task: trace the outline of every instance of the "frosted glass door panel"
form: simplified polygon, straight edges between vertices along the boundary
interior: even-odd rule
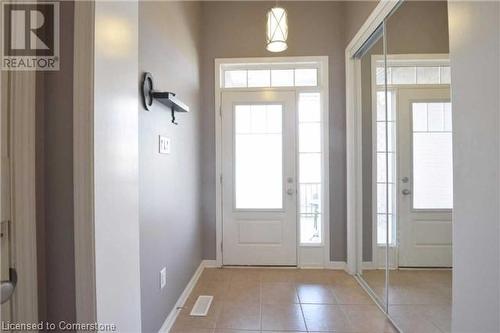
[[[235,127],[235,197],[236,209],[283,209],[283,168],[282,129],[282,105],[262,105],[235,105]]]
[[[452,139],[451,124],[448,114],[452,112],[450,103],[413,103],[412,107],[413,111],[413,194],[413,209],[452,209],[453,205],[453,184],[452,161]]]

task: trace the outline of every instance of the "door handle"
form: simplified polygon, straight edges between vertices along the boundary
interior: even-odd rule
[[[291,195],[295,194],[293,193],[295,192],[292,184],[293,184],[293,178],[291,177],[287,177],[287,188],[286,193],[291,196]]]
[[[400,192],[404,195],[410,195],[411,193],[411,191],[407,189],[404,189]]]
[[[14,268],[10,268],[9,271],[9,280],[7,281],[1,281],[0,287],[1,291],[0,304],[3,304],[9,300],[12,296],[15,290],[17,283],[17,273]]]

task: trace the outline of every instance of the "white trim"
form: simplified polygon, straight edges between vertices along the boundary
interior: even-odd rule
[[[205,268],[213,268],[218,266],[214,266],[215,260],[202,260],[200,264],[194,273],[192,277],[179,297],[173,308],[167,316],[164,322],[159,331],[167,333],[171,330],[182,308],[189,297]]]
[[[383,22],[383,21],[399,4],[399,0],[382,0],[370,15],[353,39],[348,45],[345,52],[346,74],[346,145],[347,181],[347,260],[348,272],[352,274],[359,273],[361,269],[361,264],[362,254],[360,250],[361,244],[362,199],[362,163],[361,146],[362,130],[361,121],[360,86],[359,82],[360,72],[360,59],[354,59],[353,57],[362,46]]]
[[[409,67],[414,66],[418,67],[421,66],[450,66],[449,54],[445,53],[431,53],[425,54],[387,54],[387,67],[402,66],[404,67],[409,66]],[[371,55],[372,59],[376,62],[385,60],[383,55]]]
[[[221,266],[217,264],[217,260],[203,260],[204,269],[205,268],[220,268]]]
[[[325,269],[336,270],[342,270],[346,271],[347,267],[347,263],[344,261],[331,261],[326,264]]]
[[[88,27],[94,25],[94,1],[76,1],[75,6],[74,57],[74,77],[79,79],[74,81],[73,112],[73,153],[74,161],[73,165],[74,179],[74,211],[75,275],[76,322],[97,322],[96,297],[95,253],[94,226],[93,137],[94,91],[94,29]]]
[[[322,172],[323,196],[323,237],[321,245],[312,244],[300,245],[299,233],[297,233],[297,267],[301,267],[299,251],[301,247],[323,247],[323,263],[317,267],[324,267],[330,262],[330,242],[329,181],[329,79],[328,56],[306,56],[304,57],[267,57],[245,58],[216,58],[214,64],[215,123],[216,155],[216,166],[215,170],[216,184],[216,260],[217,266],[222,266],[222,242],[223,238],[222,231],[222,186],[221,182],[222,172],[222,143],[221,104],[223,91],[259,91],[263,89],[270,90],[292,90],[297,92],[297,103],[298,101],[298,92],[319,91],[322,97],[322,128],[324,132],[322,138],[322,148],[323,168]],[[223,88],[221,73],[224,67],[236,68],[242,65],[259,67],[260,66],[278,66],[283,65],[298,67],[305,66],[318,68],[318,85],[313,87],[302,87],[298,86],[269,88]],[[297,227],[300,222],[297,218]]]
[[[363,261],[361,265],[361,269],[364,270],[370,270],[377,269],[377,266],[375,262],[373,261]]]
[[[376,30],[387,16],[399,5],[400,0],[381,0],[361,27],[346,48],[346,55],[350,60],[354,55],[363,45]]]

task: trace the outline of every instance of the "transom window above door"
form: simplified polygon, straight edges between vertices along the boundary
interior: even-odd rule
[[[387,61],[387,85],[449,85],[451,81],[449,58],[445,55],[439,58],[430,58],[420,55],[415,55],[415,58],[405,56],[389,55]],[[375,82],[377,86],[383,86],[385,82],[385,68],[383,56],[373,56],[373,60],[376,68],[374,73],[375,77]]]
[[[228,66],[224,69],[221,78],[221,87],[226,88],[264,88],[295,87],[316,87],[319,85],[318,68],[312,67],[305,65],[299,67],[283,65],[269,65],[264,64],[248,68],[242,68],[238,66]]]

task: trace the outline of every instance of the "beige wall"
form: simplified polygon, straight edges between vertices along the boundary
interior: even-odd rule
[[[360,1],[352,0],[350,1],[346,1],[345,6],[345,10],[344,14],[345,20],[345,32],[346,42],[349,43],[358,31],[361,26],[378,4],[378,0],[366,1]]]
[[[139,5],[139,75],[141,79],[144,72],[151,72],[154,78],[155,89],[175,92],[179,98],[190,107],[190,112],[176,115],[177,126],[171,123],[171,111],[157,102],[149,113],[139,104],[139,199],[141,278],[142,332],[158,332],[164,321],[202,260],[200,171],[203,166],[200,159],[200,118],[204,110],[200,106],[200,84],[201,4],[197,2],[159,1],[141,1]],[[171,155],[158,154],[158,135],[163,135],[171,138]],[[167,285],[163,290],[159,288],[159,272],[164,266],[167,271]]]
[[[346,43],[346,7],[351,6],[341,2],[330,1],[318,2],[307,1],[279,2],[288,10],[289,29],[288,50],[278,54],[272,54],[265,49],[265,19],[267,10],[276,4],[274,2],[203,2],[203,58],[202,67],[203,107],[202,128],[203,144],[202,149],[203,179],[204,254],[207,259],[215,259],[216,244],[215,227],[215,171],[214,96],[214,58],[247,57],[297,56],[315,56],[324,55],[329,56],[330,114],[330,174],[331,260],[346,260],[346,174],[345,157],[346,153],[345,128],[345,68],[344,55]],[[361,25],[364,17],[353,10],[350,14],[356,12],[355,19],[356,23],[351,22],[350,29]],[[366,3],[370,8],[372,3]]]

